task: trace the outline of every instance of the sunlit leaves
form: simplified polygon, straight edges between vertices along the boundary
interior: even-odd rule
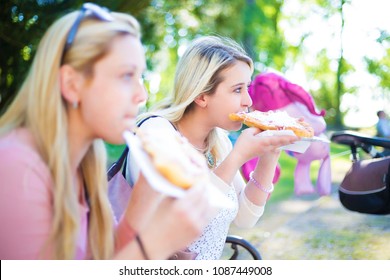
[[[22,49],[21,53],[23,60],[27,61],[30,60],[31,56],[31,51],[32,51],[30,46],[26,46]]]

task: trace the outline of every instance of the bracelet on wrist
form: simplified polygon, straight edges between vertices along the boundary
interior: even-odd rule
[[[271,186],[268,188],[263,187],[256,179],[254,179],[253,175],[253,171],[252,171],[249,176],[250,182],[252,182],[255,187],[268,194],[272,193],[274,189],[274,186],[271,182]]]

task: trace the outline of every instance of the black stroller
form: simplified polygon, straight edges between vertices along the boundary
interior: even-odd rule
[[[390,214],[390,139],[378,137],[374,137],[351,131],[341,131],[331,134],[331,142],[349,146],[351,150],[352,162],[352,166],[345,176],[339,187],[339,198],[341,203],[346,209],[357,212],[369,214],[374,214],[381,215]]]

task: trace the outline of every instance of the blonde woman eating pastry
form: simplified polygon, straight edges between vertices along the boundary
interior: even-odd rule
[[[178,63],[175,77],[173,95],[160,104],[148,113],[141,116],[139,120],[144,121],[139,130],[161,127],[169,129],[173,132],[177,131],[188,139],[191,144],[206,157],[214,184],[231,199],[235,206],[233,209],[222,209],[214,219],[207,225],[200,238],[189,245],[188,249],[197,254],[197,259],[219,259],[221,255],[230,224],[234,222],[238,227],[253,227],[262,215],[266,201],[273,188],[272,181],[276,165],[280,154],[279,147],[292,143],[299,139],[294,136],[280,136],[260,137],[256,136],[260,131],[255,128],[244,129],[233,148],[226,131],[238,131],[241,127],[241,123],[230,121],[229,114],[248,110],[252,103],[248,90],[253,70],[253,62],[238,44],[230,40],[210,36],[197,39],[189,45]],[[239,172],[239,168],[247,161],[255,157],[259,157],[259,162],[248,183],[244,181]],[[136,177],[138,171],[135,164],[130,163],[130,171],[131,177]]]

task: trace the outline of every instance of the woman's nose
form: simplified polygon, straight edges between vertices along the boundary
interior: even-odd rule
[[[136,103],[141,103],[147,100],[148,94],[147,95],[147,90],[144,84],[144,80],[143,79],[139,79],[139,83],[138,83],[136,92],[135,97]]]
[[[246,89],[242,97],[242,106],[247,107],[251,107],[253,103],[249,93],[248,90],[249,89]]]

